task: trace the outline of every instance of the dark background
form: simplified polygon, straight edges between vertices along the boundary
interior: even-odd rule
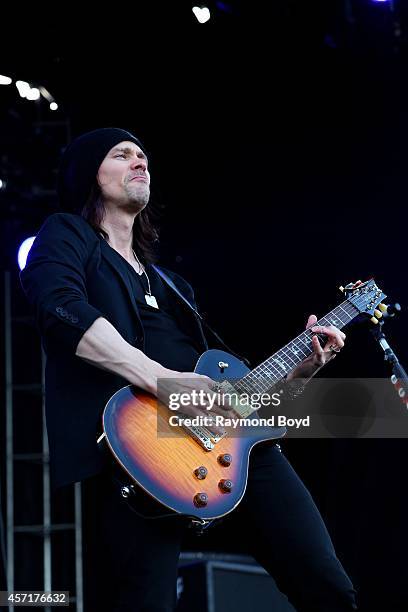
[[[201,26],[191,12],[191,2],[100,5],[86,17],[73,7],[11,17],[1,42],[0,73],[47,87],[59,104],[59,111],[50,113],[44,100],[37,103],[21,100],[13,86],[0,86],[0,170],[8,184],[0,193],[2,267],[15,270],[15,253],[22,239],[35,233],[47,215],[59,208],[53,191],[57,159],[68,138],[90,129],[112,125],[128,129],[140,137],[150,153],[154,201],[163,208],[161,262],[186,277],[194,285],[199,305],[227,342],[257,364],[301,331],[310,312],[322,316],[341,300],[337,286],[373,276],[390,299],[404,306],[400,319],[390,322],[388,334],[404,364],[408,363],[407,335],[406,228],[408,113],[407,81],[408,5],[403,1],[392,3],[367,0],[295,1],[265,3],[244,1],[209,4],[213,18]],[[315,497],[327,523],[339,555],[360,592],[364,610],[406,610],[408,606],[406,457],[406,440],[291,440],[284,442],[284,450]],[[388,371],[366,325],[349,328],[346,349],[326,370],[328,376],[388,376]],[[210,535],[196,543],[196,547],[240,550],[238,535],[227,545]],[[22,339],[17,370],[27,369]]]

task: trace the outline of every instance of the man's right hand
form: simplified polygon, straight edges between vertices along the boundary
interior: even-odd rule
[[[184,398],[183,404],[176,410],[180,413],[191,417],[202,416],[211,417],[214,415],[220,415],[224,417],[231,417],[232,406],[228,397],[219,392],[214,388],[216,384],[212,379],[206,376],[190,372],[179,372],[167,370],[165,374],[157,379],[157,396],[160,401],[169,407],[169,398]],[[213,424],[209,428],[216,434],[222,434],[224,429]],[[192,399],[188,403],[188,398]]]

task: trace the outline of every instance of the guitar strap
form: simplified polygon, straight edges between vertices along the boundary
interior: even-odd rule
[[[207,322],[203,316],[187,299],[181,292],[170,277],[162,270],[156,265],[152,264],[152,266],[162,279],[194,313],[198,317],[200,321],[204,326],[216,339],[223,348],[228,352],[244,363],[251,368],[250,361],[249,363],[248,359],[238,354],[229,347],[222,339],[218,334]]]

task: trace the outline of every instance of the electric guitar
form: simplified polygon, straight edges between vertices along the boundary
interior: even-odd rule
[[[215,436],[207,427],[186,426],[176,433],[169,422],[169,416],[175,413],[151,394],[130,385],[117,391],[107,403],[103,413],[103,432],[98,441],[99,445],[107,446],[118,464],[130,478],[132,485],[126,488],[129,495],[139,487],[149,494],[164,510],[188,516],[197,522],[206,523],[229,513],[240,503],[246,489],[250,451],[257,443],[281,438],[287,432],[284,427],[246,427],[243,435],[226,428],[225,434]],[[208,350],[200,356],[194,371],[207,376],[220,384],[221,388],[233,380],[233,388],[241,392],[265,393],[265,379],[275,386],[313,352],[312,343],[313,332],[306,330],[252,370],[234,356],[219,350]],[[333,325],[340,329],[362,314],[368,314],[376,323],[382,315],[381,309],[386,308],[381,302],[386,297],[372,279],[366,282],[351,283],[343,289],[346,299],[315,324],[321,326]],[[244,402],[233,407],[240,417],[254,416],[253,410]]]

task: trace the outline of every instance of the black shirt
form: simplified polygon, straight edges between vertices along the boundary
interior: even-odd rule
[[[183,317],[183,309],[177,301],[171,290],[163,281],[151,265],[145,267],[150,283],[151,293],[157,299],[158,309],[147,304],[145,296],[148,292],[148,284],[145,274],[139,275],[131,265],[118,252],[113,249],[117,255],[117,259],[123,274],[127,275],[132,287],[135,297],[145,334],[145,354],[165,367],[174,370],[184,372],[193,371],[201,352],[194,339],[188,332],[188,328]]]

